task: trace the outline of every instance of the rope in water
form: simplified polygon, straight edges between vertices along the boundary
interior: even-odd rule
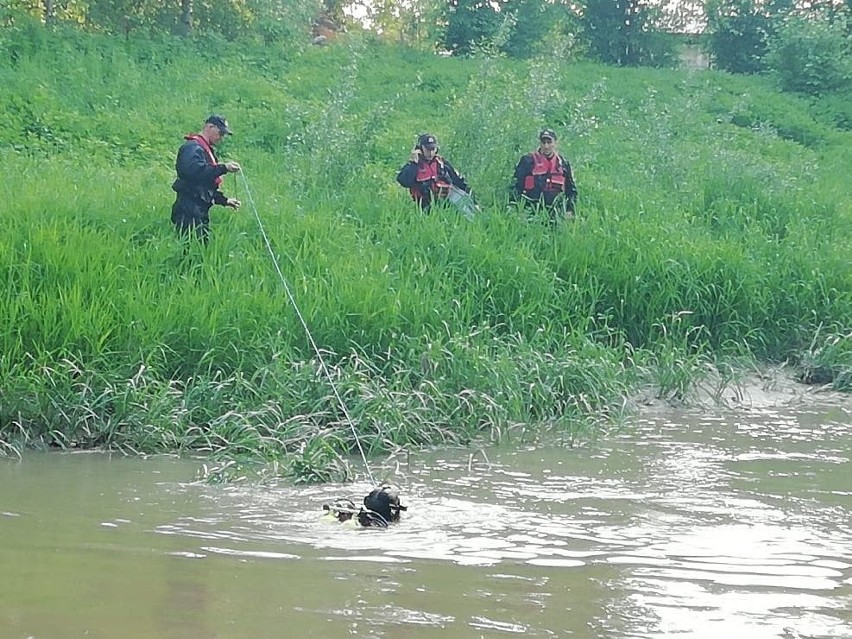
[[[371,483],[376,484],[368,463],[367,458],[356,429],[355,425],[326,365],[321,353],[301,312],[273,249],[260,217],[252,195],[251,191],[244,169],[239,173],[242,177],[248,201],[256,220],[261,234],[274,266],[290,302],[317,357],[321,369],[327,380],[351,430],[369,479]]]

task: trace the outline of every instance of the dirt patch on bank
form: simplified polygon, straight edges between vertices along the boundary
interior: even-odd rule
[[[685,397],[662,397],[649,391],[636,398],[638,413],[646,415],[689,407],[726,408],[736,410],[762,409],[778,407],[801,406],[818,404],[836,406],[844,410],[852,423],[852,394],[834,390],[830,385],[805,384],[797,380],[797,372],[790,368],[779,366],[739,374],[725,379],[716,371],[710,372],[692,388]]]

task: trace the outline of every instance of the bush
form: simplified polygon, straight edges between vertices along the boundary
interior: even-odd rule
[[[788,16],[768,43],[767,66],[777,77],[783,90],[819,95],[839,91],[848,87],[852,76],[852,58],[849,39],[842,21],[830,21],[824,16],[812,17]]]
[[[830,125],[843,130],[852,130],[852,87],[844,91],[837,92],[821,96],[815,101],[815,106],[814,111],[817,116]]]
[[[603,63],[624,66],[642,66],[665,67],[675,66],[677,56],[675,39],[661,31],[657,25],[660,14],[659,10],[636,0],[627,0],[623,2],[613,2],[609,0],[587,0],[582,21],[591,57]]]
[[[762,72],[764,63],[763,59],[766,49],[766,36],[771,27],[771,18],[755,0],[709,0],[706,9],[708,20],[709,36],[707,46],[715,67],[733,73],[751,74]]]

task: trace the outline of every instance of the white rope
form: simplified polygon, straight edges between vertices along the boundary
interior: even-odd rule
[[[249,204],[255,217],[266,247],[291,304],[319,361],[321,369],[326,377],[352,432],[370,482],[375,484],[364,450],[352,419],[340,395],[318,347],[300,310],[290,287],[275,255],[253,199],[249,185],[243,169],[240,173],[243,180]]]

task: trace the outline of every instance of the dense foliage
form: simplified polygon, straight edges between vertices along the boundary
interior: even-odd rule
[[[547,0],[370,0],[183,0],[171,3],[145,0],[0,0],[0,24],[10,27],[34,18],[49,25],[72,24],[87,30],[125,35],[145,33],[155,36],[170,34],[256,41],[288,47],[311,31],[325,39],[343,29],[369,32],[387,42],[395,42],[433,52],[465,56],[484,52],[525,59],[539,55],[566,61],[584,56],[607,65],[677,67],[683,36],[700,36],[714,67],[735,73],[774,73],[783,89],[816,94],[835,93],[840,103],[848,97],[851,59],[849,31],[852,24],[852,6],[843,0],[820,0],[804,3],[793,0],[683,0],[672,4],[658,0]]]
[[[228,39],[243,38],[257,38],[267,42],[278,42],[300,37],[309,31],[311,23],[321,6],[319,0],[178,0],[171,2],[144,0],[0,0],[0,23],[7,25],[19,24],[27,19],[37,19],[51,25],[70,24],[89,30],[125,35],[144,33],[152,35],[172,34],[189,35],[217,35]]]
[[[661,32],[659,20],[660,9],[642,0],[586,0],[583,12],[583,21],[584,33],[589,43],[589,53],[597,60],[604,63],[628,66],[673,66],[676,58],[675,41]]]
[[[455,54],[471,54],[477,47],[481,47],[491,42],[502,21],[495,5],[486,0],[448,0],[447,26],[444,44],[447,50]]]
[[[780,78],[782,88],[813,93],[849,90],[849,69],[852,62],[849,33],[852,17],[852,5],[838,0],[826,0],[803,4],[788,0],[706,0],[707,26],[707,47],[717,68],[737,73],[775,72]]]
[[[846,93],[852,99],[852,42],[847,25],[842,20],[833,20],[831,14],[819,14],[808,18],[790,15],[785,18],[768,44],[767,66],[776,73],[783,89],[815,95],[823,95],[836,92]]]
[[[16,451],[23,445],[112,446],[143,452],[182,450],[285,462],[282,469],[309,481],[344,476],[358,437],[372,454],[404,446],[556,436],[569,443],[593,435],[621,414],[627,396],[648,383],[662,399],[683,398],[695,385],[735,382],[735,358],[796,362],[803,380],[852,387],[852,272],[852,216],[848,178],[851,142],[819,103],[779,93],[761,78],[563,63],[550,59],[441,58],[352,36],[322,49],[297,42],[272,47],[210,40],[119,38],[20,24],[0,32],[1,160],[7,177],[0,249],[0,451]],[[246,168],[223,187],[246,203],[238,213],[213,209],[213,242],[205,248],[178,243],[168,222],[174,153],[183,136],[213,111],[226,113],[236,133],[220,151]],[[514,164],[544,125],[557,128],[562,148],[574,166],[581,194],[575,222],[554,227],[508,204],[507,187]],[[420,215],[393,178],[422,130],[436,134],[447,157],[468,176],[483,210],[472,222],[446,209]],[[312,348],[259,232],[261,223],[321,356]]]
[[[763,58],[766,52],[768,35],[772,24],[771,17],[763,10],[762,5],[758,0],[709,0],[707,5],[709,34],[709,49],[713,56],[714,64],[717,68],[736,73],[756,73],[764,69]]]

